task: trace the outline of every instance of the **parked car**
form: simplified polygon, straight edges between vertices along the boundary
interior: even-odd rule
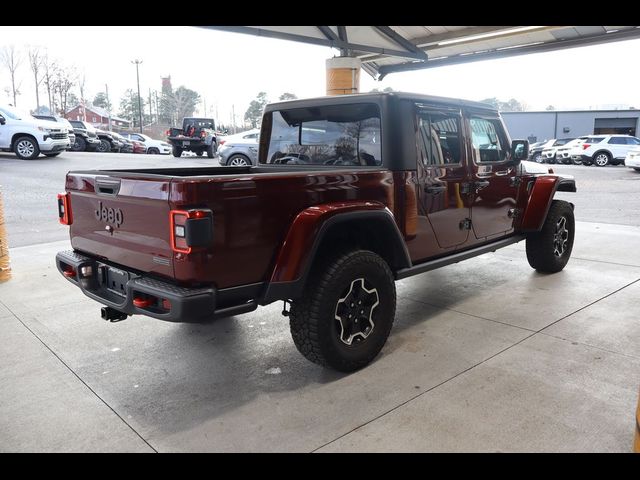
[[[636,171],[640,171],[640,147],[636,147],[628,151],[628,152],[625,158],[625,164],[627,167],[632,168]]]
[[[147,149],[146,145],[142,142],[136,140],[130,139],[129,139],[133,144],[133,153],[138,154],[145,154],[147,153]]]
[[[580,146],[572,148],[572,157],[579,157],[583,165],[595,165],[601,167],[605,166],[609,164],[616,165],[624,163],[627,153],[640,145],[640,139],[628,135],[613,134],[609,135],[599,135],[589,136]]]
[[[257,165],[258,140],[260,132],[260,129],[253,129],[248,131],[233,135],[230,135],[220,139],[220,146],[218,147],[219,163],[224,166],[236,166]]]
[[[57,122],[63,125],[67,128],[69,140],[70,142],[70,146],[68,150],[71,150],[75,142],[75,136],[74,129],[70,122],[66,119],[61,117],[57,117],[52,115],[32,115],[33,117],[38,119]]]
[[[167,155],[171,153],[171,145],[164,141],[154,139],[145,134],[134,132],[122,132],[121,134],[125,137],[138,142],[144,144],[147,154],[167,154]]]
[[[551,164],[556,163],[556,152],[559,147],[565,145],[575,138],[563,138],[561,139],[553,139],[548,142],[543,148],[541,153],[542,157],[542,161]]]
[[[134,153],[134,148],[133,141],[126,138],[116,132],[110,132],[114,139],[119,142],[121,146],[119,151],[122,153]]]
[[[96,151],[100,143],[95,127],[87,122],[76,120],[68,120],[74,128],[75,138],[75,142],[72,146],[72,151]]]
[[[28,160],[37,158],[41,153],[48,157],[54,157],[70,147],[67,128],[59,123],[35,118],[27,112],[22,112],[14,107],[2,105],[0,109],[0,150],[14,152],[19,158]]]
[[[531,145],[529,152],[528,160],[533,161],[537,163],[543,163],[542,158],[542,151],[545,146],[549,141],[545,140],[546,141],[537,142]]]
[[[119,152],[122,146],[122,142],[117,139],[113,134],[113,132],[111,132],[99,129],[96,129],[97,136],[100,140],[100,144],[97,149],[97,151],[102,152]]]
[[[174,322],[203,321],[245,313],[277,301],[284,301],[283,314],[288,317],[294,344],[307,359],[323,366],[350,372],[366,366],[379,354],[392,329],[398,297],[395,281],[453,264],[524,240],[528,264],[540,273],[561,272],[570,258],[575,234],[573,204],[553,197],[558,192],[576,192],[575,180],[569,175],[523,173],[519,165],[528,155],[527,140],[511,140],[497,109],[478,102],[395,92],[294,100],[267,105],[264,109],[258,167],[165,168],[73,171],[66,174],[66,191],[57,198],[59,221],[68,226],[72,250],[60,251],[54,260],[61,275],[102,307],[102,319],[116,322],[137,314]],[[506,288],[497,301],[514,303]],[[283,149],[282,138],[298,138]]]
[[[572,163],[577,164],[581,164],[581,160],[573,161],[571,157],[571,150],[576,147],[582,144],[589,137],[585,135],[574,139],[562,146],[556,147],[555,158],[555,163],[571,164]]]

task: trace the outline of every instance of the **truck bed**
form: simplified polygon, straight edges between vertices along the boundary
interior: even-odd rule
[[[363,167],[355,175],[352,166],[339,171],[336,167],[307,166],[242,167],[158,168],[142,169],[72,171],[67,176],[66,187],[70,194],[74,220],[70,228],[72,246],[77,251],[126,268],[145,273],[185,286],[215,284],[218,289],[265,282],[278,252],[278,247],[284,239],[295,216],[308,207],[329,202],[349,201],[354,197],[356,180],[359,193],[393,208],[393,174],[382,167]],[[213,244],[205,251],[183,255],[172,250],[170,210],[210,209],[213,216]],[[121,224],[116,226],[109,220],[116,218],[117,209]]]

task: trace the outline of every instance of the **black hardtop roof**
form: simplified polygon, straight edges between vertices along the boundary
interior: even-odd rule
[[[422,94],[405,92],[370,92],[368,93],[316,97],[283,101],[271,103],[265,107],[265,111],[269,111],[294,108],[302,108],[327,104],[347,104],[352,102],[357,99],[358,102],[369,100],[377,102],[384,97],[391,97],[433,104],[455,105],[457,107],[468,107],[485,110],[492,112],[498,112],[491,104],[455,98],[426,95]]]

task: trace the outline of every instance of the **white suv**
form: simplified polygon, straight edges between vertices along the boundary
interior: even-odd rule
[[[563,138],[561,139],[553,139],[549,141],[544,145],[541,153],[542,155],[542,161],[548,163],[555,163],[556,159],[556,152],[559,147],[564,145],[575,139],[571,138]]]
[[[582,144],[574,148],[571,152],[571,157],[582,161],[583,165],[594,165],[602,167],[608,164],[616,165],[624,163],[627,153],[640,145],[640,139],[627,135],[612,134],[610,135],[596,135],[588,136]]]
[[[640,172],[640,146],[630,150],[627,155],[625,159],[625,164],[628,168],[632,168],[635,170]]]
[[[65,150],[70,148],[70,142],[67,128],[59,123],[34,118],[30,114],[21,112],[14,107],[8,106],[0,106],[0,149],[4,151],[13,151],[19,158],[28,160],[37,158],[41,152],[48,157],[55,157]]]
[[[572,163],[577,164],[581,164],[581,159],[576,160],[572,160],[571,152],[574,148],[579,146],[583,144],[588,137],[589,136],[582,136],[574,139],[562,146],[557,148],[555,154],[555,163],[571,164]]]

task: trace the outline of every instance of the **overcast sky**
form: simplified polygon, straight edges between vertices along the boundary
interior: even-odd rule
[[[250,101],[261,91],[265,91],[273,102],[285,91],[303,97],[325,95],[325,60],[340,53],[334,49],[279,40],[191,27],[146,26],[140,27],[78,26],[32,27],[0,26],[0,47],[11,44],[21,48],[31,45],[46,47],[50,56],[60,59],[62,63],[75,66],[86,78],[86,88],[90,99],[108,84],[111,101],[117,107],[124,90],[136,87],[136,72],[131,60],[141,58],[140,79],[142,96],[147,96],[150,89],[161,90],[161,76],[171,75],[173,88],[183,85],[197,91],[206,100],[208,113],[218,116],[218,122],[228,123],[234,105],[237,120],[241,122]],[[363,71],[361,75],[361,92],[388,87],[398,90],[479,100],[495,96],[504,101],[513,98],[526,103],[531,110],[542,110],[552,104],[558,109],[576,109],[618,105],[640,107],[640,62],[640,39],[594,46],[411,72],[390,74],[381,82],[376,82]],[[25,60],[19,71],[21,94],[16,102],[20,108],[35,108],[35,91],[31,72]],[[10,85],[8,72],[0,66],[0,103],[9,103],[4,89]],[[46,93],[41,86],[41,100]],[[200,114],[205,113],[201,103]]]

